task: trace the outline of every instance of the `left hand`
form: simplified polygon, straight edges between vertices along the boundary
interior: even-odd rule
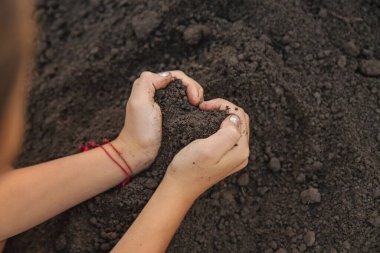
[[[161,144],[162,134],[162,116],[160,107],[154,100],[155,90],[164,88],[175,78],[182,80],[185,87],[188,99],[191,104],[196,106],[203,101],[203,88],[195,81],[181,71],[170,71],[158,74],[150,72],[143,72],[138,79],[134,82],[130,97],[127,104],[125,123],[122,130],[114,143],[120,148],[123,155],[130,164],[134,175],[149,167],[157,155]]]
[[[195,140],[181,150],[174,158],[170,164],[163,181],[175,188],[174,192],[180,197],[186,200],[193,201],[209,188],[221,180],[230,175],[239,171],[247,166],[250,151],[249,144],[249,116],[243,109],[226,100],[218,98],[200,104],[200,109],[205,111],[216,110],[226,111],[230,116],[223,121],[219,130],[214,134],[207,138]]]

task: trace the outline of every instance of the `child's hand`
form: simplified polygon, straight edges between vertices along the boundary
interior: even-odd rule
[[[134,175],[138,173],[149,166],[156,157],[161,144],[162,132],[162,117],[160,107],[154,100],[155,90],[164,88],[175,78],[181,79],[186,87],[187,95],[190,103],[197,106],[203,99],[203,88],[196,82],[181,71],[171,71],[158,74],[150,72],[143,72],[138,79],[134,82],[130,97],[127,104],[126,113],[125,125],[119,136],[114,142],[122,151],[122,153],[131,165]]]
[[[165,182],[176,186],[176,192],[188,199],[193,200],[209,188],[226,177],[240,170],[246,166],[248,162],[249,150],[249,117],[242,109],[227,101],[222,99],[215,99],[199,104],[202,110],[227,110],[231,115],[223,121],[218,132],[205,139],[196,140],[191,143],[180,151],[174,158],[169,167],[165,176]]]

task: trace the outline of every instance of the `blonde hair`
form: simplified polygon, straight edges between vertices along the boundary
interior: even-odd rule
[[[0,123],[3,116],[12,92],[19,81],[20,75],[22,76],[26,74],[31,65],[34,45],[35,25],[34,20],[32,17],[32,7],[33,1],[29,1],[11,0],[0,0]]]

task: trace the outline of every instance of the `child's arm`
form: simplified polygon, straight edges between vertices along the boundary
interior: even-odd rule
[[[125,175],[121,170],[99,147],[90,151],[22,169],[5,172],[0,175],[0,241],[26,230],[46,220],[71,207],[96,195],[116,185],[125,179]],[[124,128],[117,139],[112,142],[122,153],[131,166],[134,174],[138,173],[149,166],[157,154],[161,141],[161,128],[162,122],[160,108],[154,101],[154,90],[165,87],[174,77],[183,79],[187,86],[187,91],[190,102],[197,105],[203,98],[203,90],[196,82],[178,71],[173,71],[167,75],[162,75],[145,72],[135,81],[127,107],[127,115]],[[110,146],[104,145],[106,149],[111,152]],[[116,153],[112,153],[116,159]]]
[[[206,190],[224,178],[238,171],[246,166],[248,162],[249,148],[249,118],[240,107],[239,110],[231,112],[239,116],[231,116],[223,122],[219,131],[208,138],[194,141],[179,152],[171,163],[163,180],[160,185],[139,216],[124,236],[115,247],[112,252],[114,253],[123,252],[143,253],[147,252],[152,253],[164,252],[180,223],[191,206],[194,201]],[[237,108],[236,106],[222,99],[216,99],[201,104],[200,107],[205,110],[231,108]]]

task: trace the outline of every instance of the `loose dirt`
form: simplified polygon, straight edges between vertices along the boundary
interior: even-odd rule
[[[107,0],[75,1],[40,0],[37,13],[41,24],[41,32],[37,68],[30,93],[26,142],[19,163],[20,167],[75,153],[76,145],[84,140],[116,137],[124,121],[125,106],[133,81],[144,70],[159,71],[180,69],[204,85],[206,98],[222,97],[240,105],[249,113],[251,120],[251,153],[249,165],[246,169],[216,185],[201,197],[190,210],[169,247],[168,252],[380,252],[380,70],[380,0],[317,1],[301,0],[276,1],[236,0],[195,1],[148,0],[113,1]],[[148,171],[135,178],[128,187],[110,190],[9,241],[6,252],[107,252],[128,228],[150,197],[162,176],[164,164],[170,160],[161,157]],[[164,129],[181,126],[188,134],[173,133],[176,137],[163,145],[175,145],[166,150],[168,156],[201,132],[178,120],[182,113],[168,110],[164,115]]]

